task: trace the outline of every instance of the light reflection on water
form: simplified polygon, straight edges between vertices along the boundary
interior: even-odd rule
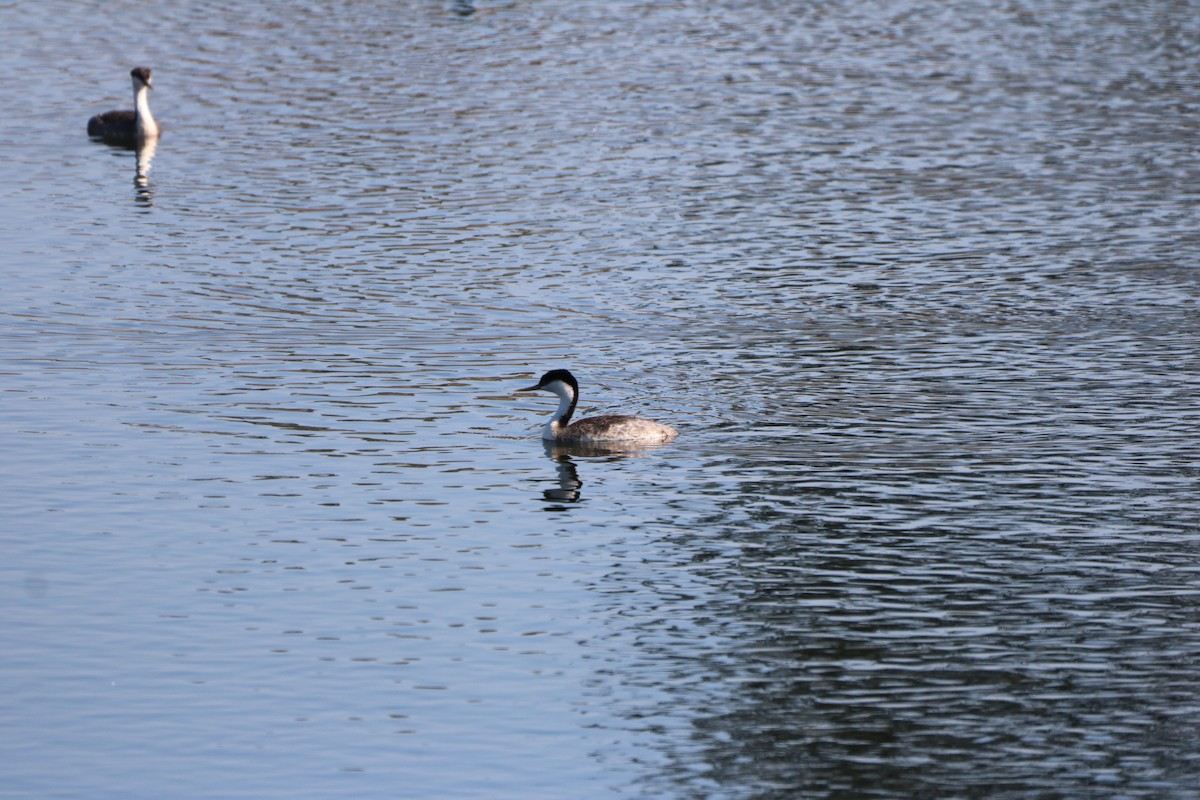
[[[263,10],[162,4],[155,19],[43,3],[13,21],[3,65],[37,87],[44,102],[28,110],[48,133],[32,143],[12,117],[0,121],[6,152],[3,373],[4,533],[0,532],[5,796],[512,796],[529,797],[1060,796],[1187,797],[1199,778],[1195,758],[1197,392],[1196,19],[1176,4],[618,4],[571,3],[293,8],[286,25]],[[570,366],[585,384],[581,410],[638,412],[681,428],[678,442],[638,454],[563,451],[537,441],[548,406],[514,390],[556,366]],[[168,127],[140,186],[135,156],[86,142],[83,120],[121,101],[129,57],[156,68],[155,110]]]

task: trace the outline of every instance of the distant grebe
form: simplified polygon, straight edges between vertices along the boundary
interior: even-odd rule
[[[87,132],[89,136],[97,137],[110,144],[134,147],[159,135],[159,128],[150,110],[147,92],[151,89],[151,68],[137,67],[130,72],[134,94],[135,110],[116,110],[95,115],[88,121]]]
[[[553,442],[584,444],[612,442],[634,442],[647,444],[671,441],[678,436],[678,431],[670,427],[653,421],[625,415],[605,415],[582,419],[570,424],[579,396],[578,382],[568,370],[556,369],[545,373],[536,385],[518,391],[549,391],[559,397],[559,407],[543,429],[542,438]]]

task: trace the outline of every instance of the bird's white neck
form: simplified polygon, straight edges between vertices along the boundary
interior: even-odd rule
[[[158,137],[159,128],[151,112],[148,99],[149,87],[144,84],[135,84],[135,106],[137,114],[137,132],[139,137],[146,139]]]
[[[552,417],[543,428],[542,438],[548,440],[555,440],[561,432],[568,424],[575,407],[576,397],[574,392],[569,385],[561,381],[556,381],[543,387],[559,397],[559,406]]]

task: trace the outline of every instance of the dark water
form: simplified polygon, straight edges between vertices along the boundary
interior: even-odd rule
[[[10,114],[1,119],[0,552],[0,797],[1192,798],[1200,791],[1200,489],[1200,272],[1200,14],[1192,3],[627,2],[459,2],[287,6],[38,3],[5,7],[0,58]],[[512,393],[558,365],[575,370],[590,408],[639,412],[681,428],[677,444],[632,455],[561,454],[536,440],[554,399]],[[167,130],[140,181],[134,154],[87,141],[87,116],[130,104],[127,71],[137,63],[155,68],[154,110]]]

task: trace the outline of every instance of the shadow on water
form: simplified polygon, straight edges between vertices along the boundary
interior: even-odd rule
[[[578,459],[613,462],[643,456],[668,445],[641,445],[625,443],[601,444],[566,444],[543,440],[544,453],[556,464],[556,488],[543,490],[543,498],[548,504],[544,511],[569,511],[569,505],[582,502],[581,490],[583,483],[579,475]]]
[[[155,137],[140,143],[136,149],[135,172],[134,183],[137,188],[138,200],[152,206],[153,192],[150,186],[149,175],[158,146],[159,139]]]
[[[135,188],[135,202],[142,206],[153,206],[154,198],[154,192],[149,176],[158,147],[159,137],[154,137],[140,142],[134,147],[104,142],[98,139],[93,139],[96,143],[115,151],[115,155],[122,157],[127,153],[132,153],[134,157],[134,173],[133,184]]]

